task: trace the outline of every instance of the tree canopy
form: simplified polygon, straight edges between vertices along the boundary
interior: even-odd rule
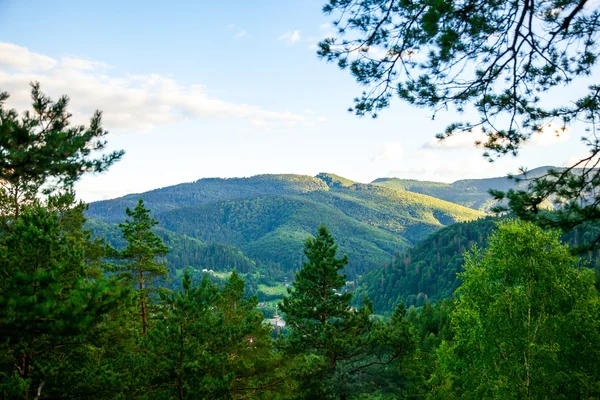
[[[68,98],[63,97],[56,103],[41,93],[38,84],[32,84],[33,112],[25,112],[20,120],[15,110],[6,110],[3,103],[9,96],[5,93],[0,94],[0,274],[0,398],[47,398],[63,396],[66,387],[74,397],[85,397],[91,395],[91,382],[97,379],[95,354],[103,347],[98,337],[106,334],[105,316],[115,310],[128,297],[129,289],[116,279],[103,276],[105,249],[101,242],[91,239],[91,233],[84,230],[83,205],[76,203],[71,185],[84,173],[102,171],[120,158],[122,151],[92,159],[92,153],[104,149],[104,143],[98,139],[107,133],[101,129],[100,113],[94,113],[89,128],[69,126]]]
[[[458,290],[458,302],[451,315],[455,344],[450,348],[440,347],[440,363],[453,381],[451,392],[461,398],[592,398],[598,395],[598,371],[599,354],[598,316],[600,310],[592,270],[576,268],[576,260],[569,252],[568,247],[560,242],[558,232],[544,230],[528,222],[513,221],[500,224],[498,230],[489,238],[489,248],[482,252],[476,248],[466,257],[465,270],[461,275],[464,282]],[[440,398],[447,398],[451,393],[444,393]]]
[[[106,141],[102,138],[109,133],[102,128],[102,113],[96,110],[90,119],[89,126],[71,124],[72,114],[68,111],[69,99],[66,95],[61,97],[56,102],[41,92],[39,83],[31,83],[32,110],[24,112],[20,118],[17,110],[4,108],[9,96],[8,92],[0,92],[0,197],[3,207],[3,211],[18,214],[22,204],[31,203],[42,188],[45,193],[50,193],[58,189],[68,190],[83,174],[91,172],[102,172],[122,157],[124,151],[116,151],[101,155],[96,158],[91,157],[105,149]]]
[[[292,288],[288,288],[289,296],[284,298],[281,306],[290,333],[281,347],[289,354],[300,356],[292,373],[299,386],[298,398],[344,399],[382,387],[378,375],[385,375],[387,366],[406,357],[414,350],[409,328],[404,318],[405,309],[401,305],[388,324],[372,320],[372,303],[367,299],[358,310],[351,307],[352,293],[344,291],[346,275],[339,274],[348,263],[347,256],[336,258],[337,246],[332,235],[324,225],[320,225],[316,238],[306,238],[304,253],[307,259],[297,276]]]

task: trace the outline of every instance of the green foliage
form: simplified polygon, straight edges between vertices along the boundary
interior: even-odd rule
[[[156,258],[166,256],[168,249],[160,238],[150,230],[159,223],[150,216],[150,210],[145,208],[143,200],[139,199],[138,203],[133,210],[126,208],[126,214],[131,218],[119,225],[122,230],[124,238],[127,242],[127,246],[119,253],[119,270],[126,271],[130,281],[136,284],[139,291],[139,297],[142,332],[146,334],[148,323],[148,298],[155,280],[167,274],[167,270],[163,261],[158,261]]]
[[[412,339],[404,319],[404,311],[399,311],[388,324],[373,321],[371,317],[371,305],[368,299],[360,309],[353,309],[350,305],[352,294],[342,292],[345,282],[345,275],[338,274],[348,263],[347,255],[340,259],[336,258],[337,247],[332,236],[324,225],[319,225],[317,237],[306,239],[304,251],[307,259],[302,269],[298,272],[292,289],[288,289],[289,294],[279,306],[284,313],[289,334],[282,346],[288,354],[297,356],[293,373],[299,389],[297,398],[346,398],[350,395],[364,393],[378,387],[376,371],[383,370],[395,361],[404,357],[412,351]]]
[[[357,183],[353,181],[335,174],[325,173],[319,173],[315,178],[319,179],[326,183],[330,187],[349,187]]]
[[[575,229],[587,229],[591,226],[597,225],[600,220],[600,215],[598,211],[600,203],[600,196],[597,189],[600,185],[600,172],[597,155],[600,151],[600,140],[589,146],[596,146],[591,151],[591,155],[568,168],[550,168],[542,176],[536,176],[526,172],[523,177],[513,177],[514,180],[528,183],[525,189],[514,188],[507,191],[492,190],[495,199],[503,203],[493,209],[497,212],[505,212],[509,210],[514,214],[522,219],[534,222],[545,228],[554,229],[558,228],[564,232],[569,232]],[[600,232],[597,231],[595,235],[591,235],[579,245],[579,250],[583,252],[594,249],[600,242]],[[557,205],[556,211],[549,211],[544,205],[551,201]]]
[[[185,183],[146,192],[142,196],[148,206],[157,214],[183,207],[194,206],[223,201],[247,198],[263,195],[293,195],[307,193],[317,190],[328,190],[327,185],[321,180],[309,176],[286,174],[279,175],[259,175],[248,178],[208,178],[189,183]],[[123,217],[123,210],[127,207],[134,207],[140,195],[128,195],[118,199],[95,202],[90,205],[89,213],[91,217],[110,222],[119,222]]]
[[[101,323],[102,316],[114,309],[127,293],[124,286],[113,280],[101,278],[87,279],[85,258],[91,255],[86,250],[87,244],[83,238],[77,238],[63,228],[70,222],[70,215],[66,215],[37,206],[23,208],[18,219],[1,234],[0,269],[3,273],[0,288],[0,354],[0,393],[11,398],[20,397],[42,390],[46,394],[58,391],[64,381],[66,372],[57,370],[57,360],[63,358],[66,365],[77,355],[77,350],[83,347],[90,331]]]
[[[511,179],[505,177],[478,179],[471,179],[459,180],[452,183],[443,183],[394,178],[380,178],[371,183],[399,190],[403,190],[420,193],[484,212],[490,212],[492,208],[500,205],[489,192],[493,190],[497,191],[522,190],[527,188],[528,182],[524,180],[525,175],[518,175]],[[527,172],[528,179],[538,178],[546,174],[550,167],[541,167]],[[548,201],[543,204],[547,208],[554,208],[552,203]]]
[[[474,245],[485,249],[488,237],[496,228],[498,218],[489,217],[465,223],[458,223],[442,229],[397,256],[392,262],[370,272],[362,278],[356,292],[357,297],[365,295],[372,299],[375,311],[381,313],[390,313],[399,302],[409,305],[420,306],[428,302],[434,302],[451,296],[461,283],[459,274],[462,270],[464,253]],[[600,228],[593,225],[585,228],[579,228],[561,236],[562,240],[577,249],[581,243],[586,243],[600,232]],[[587,250],[583,253],[579,252],[577,259],[578,265],[588,266],[600,272],[600,250]]]
[[[121,151],[105,154],[95,159],[90,158],[92,153],[103,150],[107,143],[101,139],[108,133],[102,129],[101,112],[96,111],[91,118],[89,126],[70,126],[71,115],[67,109],[69,102],[68,96],[63,96],[55,102],[41,92],[38,83],[31,83],[32,111],[26,111],[20,119],[16,110],[5,108],[4,103],[9,97],[8,93],[0,91],[0,180],[2,184],[0,191],[0,201],[3,213],[18,215],[22,205],[35,203],[36,196],[43,187],[46,194],[58,189],[68,190],[81,175],[88,172],[102,172],[125,154]]]
[[[320,43],[319,56],[338,65],[342,69],[348,68],[359,84],[369,87],[356,101],[354,109],[357,115],[374,114],[387,106],[394,95],[409,103],[436,111],[451,107],[460,112],[470,105],[479,113],[480,119],[477,123],[457,123],[449,126],[442,138],[479,125],[488,136],[485,146],[498,154],[516,153],[522,144],[550,118],[560,119],[565,124],[580,118],[589,123],[596,122],[598,86],[591,86],[589,92],[576,101],[559,106],[544,106],[542,100],[550,90],[572,82],[576,78],[589,75],[597,63],[599,49],[596,41],[600,27],[600,12],[593,7],[585,7],[591,2],[574,0],[471,2],[365,0],[329,0],[323,9],[325,13],[335,15],[333,23],[338,37],[327,38]],[[497,123],[506,120],[503,130]]]
[[[545,231],[529,223],[513,221],[501,224],[491,237],[488,249],[483,252],[475,248],[465,260],[465,272],[460,275],[464,282],[458,290],[458,302],[452,314],[454,341],[452,345],[439,348],[442,371],[448,375],[451,390],[458,396],[467,398],[596,398],[600,392],[597,366],[600,361],[600,308],[592,270],[575,268],[576,261],[555,231]]]
[[[250,394],[268,399],[270,392],[276,389],[281,381],[279,362],[273,351],[268,327],[262,324],[263,317],[256,309],[256,299],[244,297],[244,281],[234,272],[222,288],[212,284],[206,276],[199,285],[194,286],[188,271],[183,275],[182,291],[161,295],[161,310],[155,326],[149,331],[147,367],[144,374],[149,385],[141,394],[149,398],[243,398]]]
[[[487,237],[495,228],[495,219],[491,217],[465,223],[458,223],[440,230],[399,255],[390,263],[372,271],[363,277],[357,290],[357,296],[366,295],[373,300],[375,312],[391,312],[398,303],[418,306],[451,296],[461,283],[457,276],[462,269],[464,252],[474,245],[485,246]]]
[[[275,175],[233,180],[204,180],[148,193],[157,206],[161,228],[141,199],[125,209],[126,221],[118,225],[113,206],[131,203],[131,197],[94,206],[91,213],[104,219],[90,222],[97,235],[105,237],[117,250],[85,229],[84,204],[76,204],[72,185],[83,172],[103,170],[120,157],[120,152],[93,160],[88,157],[105,143],[90,143],[102,136],[97,114],[88,128],[68,128],[65,98],[54,104],[33,87],[34,113],[17,121],[15,112],[0,109],[0,129],[12,138],[1,150],[8,156],[0,169],[0,182],[6,190],[0,200],[0,398],[182,399],[187,398],[239,399],[336,398],[595,398],[600,396],[600,306],[596,276],[582,264],[600,269],[597,251],[588,250],[576,259],[556,232],[542,230],[527,222],[511,221],[496,225],[492,218],[456,224],[435,233],[410,250],[407,245],[446,224],[474,219],[482,214],[435,198],[405,191],[419,186],[413,181],[379,182],[400,189],[359,184],[329,173],[314,178],[292,175]],[[303,263],[280,306],[288,326],[272,329],[257,308],[259,297],[270,317],[277,313],[274,299],[283,295],[287,274]],[[371,273],[353,296],[345,273],[360,274],[401,249],[406,251],[391,264]],[[578,227],[561,238],[577,249],[600,235],[598,225]],[[322,221],[332,224],[332,232],[341,236],[340,247],[356,259],[337,258],[338,245],[322,223],[315,238],[304,236]],[[465,272],[459,273],[463,251],[479,243],[466,258]],[[477,196],[482,192],[482,182],[464,182]],[[166,277],[181,278],[181,288],[170,286]],[[365,297],[359,309],[351,306],[354,296]],[[445,185],[425,184],[426,190],[447,190]],[[366,292],[386,316],[372,314],[374,306]],[[451,295],[461,281],[457,299],[442,299]],[[422,307],[405,309],[402,299]],[[429,15],[428,29],[434,29],[435,15]],[[246,282],[234,268],[244,267]],[[568,208],[552,214],[562,219]],[[298,248],[304,242],[304,259]],[[64,137],[64,148],[55,142]]]
[[[220,243],[207,244],[195,238],[165,229],[157,225],[152,230],[163,242],[169,250],[165,257],[166,265],[169,270],[169,280],[175,280],[178,287],[180,278],[174,279],[182,274],[186,267],[190,267],[195,270],[211,269],[215,271],[230,271],[234,269],[242,273],[248,273],[257,270],[257,263],[249,258],[239,249],[233,246]],[[111,224],[98,220],[88,220],[86,225],[93,233],[95,237],[104,239],[119,251],[127,245],[118,224]]]
[[[0,398],[35,398],[90,397],[95,395],[97,354],[103,351],[103,342],[98,338],[106,336],[106,317],[128,298],[128,289],[122,282],[103,276],[106,248],[100,240],[91,240],[91,233],[84,230],[84,205],[76,204],[72,188],[74,182],[84,173],[104,171],[124,153],[115,152],[92,159],[92,153],[104,149],[105,143],[100,139],[107,133],[101,129],[101,115],[96,111],[88,127],[70,126],[67,97],[61,97],[56,103],[41,93],[38,84],[32,84],[33,111],[24,113],[20,120],[16,111],[3,108],[8,95],[0,92],[0,185],[0,366]]]

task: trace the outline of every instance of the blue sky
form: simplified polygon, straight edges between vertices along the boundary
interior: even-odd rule
[[[248,176],[263,173],[293,173],[314,175],[320,172],[332,172],[364,183],[385,175],[441,181],[503,175],[521,166],[562,165],[585,151],[576,138],[584,134],[576,128],[558,138],[550,133],[541,136],[517,158],[506,158],[491,165],[481,158],[481,150],[472,148],[473,136],[460,137],[441,146],[432,138],[458,116],[440,113],[433,122],[430,112],[397,101],[377,119],[359,118],[345,111],[361,90],[348,73],[317,59],[315,43],[331,33],[330,18],[320,13],[323,0],[235,1],[76,1],[0,0],[0,89],[12,93],[10,106],[23,110],[27,105],[28,81],[38,80],[49,95],[70,94],[75,121],[84,123],[94,109],[103,109],[110,148],[126,150],[125,158],[105,174],[84,178],[77,187],[80,198],[91,201],[208,177]],[[567,92],[571,94],[586,86],[581,84]]]

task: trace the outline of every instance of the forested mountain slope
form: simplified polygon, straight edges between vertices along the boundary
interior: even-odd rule
[[[464,253],[473,246],[485,247],[487,238],[496,227],[497,217],[487,217],[469,222],[459,223],[443,228],[397,256],[392,262],[371,271],[363,277],[357,290],[357,298],[367,295],[373,301],[375,310],[382,313],[391,312],[400,301],[408,305],[421,305],[428,301],[432,302],[451,296],[461,283],[456,274],[461,272],[464,261]],[[592,237],[599,227],[587,227],[562,236],[564,241],[575,247],[585,241],[586,236]],[[600,272],[600,249],[580,254],[581,263]]]
[[[433,182],[394,178],[380,178],[373,181],[371,184],[388,187],[394,189],[409,191],[424,194],[475,209],[487,212],[495,204],[488,192],[491,189],[506,191],[512,188],[520,188],[527,184],[525,181],[519,181],[511,180],[506,177],[494,177],[496,178],[474,179],[459,180],[452,183]],[[534,178],[543,175],[549,168],[560,169],[552,167],[540,167],[527,172],[527,178]],[[515,178],[523,178],[523,175],[516,175]]]
[[[134,207],[139,197],[143,198],[145,203],[150,207],[154,214],[187,206],[194,206],[219,201],[237,199],[269,194],[296,194],[322,190],[328,190],[328,186],[323,180],[308,176],[287,174],[279,175],[260,175],[249,178],[207,178],[196,181],[153,190],[139,194],[131,194],[115,199],[95,202],[91,203],[88,212],[89,216],[111,222],[120,222],[125,214],[125,207]]]
[[[194,264],[201,269],[211,269],[217,271],[230,271],[234,269],[242,273],[251,272],[256,269],[256,262],[247,257],[243,252],[231,245],[216,243],[207,244],[198,239],[159,227],[152,229],[159,236],[170,250],[166,256],[171,278],[180,275],[177,271],[181,271],[186,267]],[[119,249],[125,248],[126,243],[117,224],[106,223],[98,220],[88,220],[87,227],[93,231],[94,236],[105,238],[107,242]]]
[[[187,243],[193,239],[205,246],[219,244],[239,251],[251,261],[264,265],[272,265],[284,272],[290,272],[300,266],[303,258],[302,249],[305,238],[313,233],[320,223],[325,223],[338,240],[341,253],[347,253],[350,259],[347,272],[350,276],[362,274],[389,261],[397,253],[442,227],[461,221],[468,221],[484,215],[480,212],[425,195],[368,184],[360,184],[332,174],[320,174],[315,177],[296,175],[262,175],[249,178],[217,179],[206,179],[91,204],[86,216],[109,225],[125,220],[125,207],[132,207],[140,196],[160,223],[160,227],[185,239],[172,246],[174,252],[180,252],[180,243]],[[190,265],[204,264],[206,260],[188,256],[195,252],[183,251]]]

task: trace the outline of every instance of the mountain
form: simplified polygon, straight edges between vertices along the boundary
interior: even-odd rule
[[[515,175],[513,180],[503,177],[459,180],[452,183],[433,182],[394,178],[380,178],[373,181],[371,184],[390,188],[424,194],[477,210],[488,212],[494,204],[494,201],[488,193],[490,189],[506,191],[512,188],[526,188],[527,182],[522,180],[525,175]],[[547,166],[537,168],[527,172],[527,178],[535,178],[544,175],[549,168],[560,170],[562,169]]]
[[[135,207],[138,198],[142,197],[164,230],[170,232],[183,244],[196,239],[198,246],[227,246],[223,251],[238,251],[261,268],[268,266],[273,271],[277,270],[291,277],[291,273],[301,265],[303,258],[303,244],[306,237],[313,234],[320,223],[325,223],[335,236],[341,253],[348,254],[350,262],[346,272],[352,277],[362,274],[391,260],[394,255],[439,229],[456,222],[472,220],[481,217],[483,213],[426,195],[374,185],[357,183],[339,176],[323,173],[314,177],[298,175],[261,175],[248,178],[210,178],[90,204],[86,215],[92,219],[91,226],[97,229],[100,223],[114,226],[125,219],[125,207]],[[205,266],[205,257],[186,257],[191,266]],[[178,244],[172,251],[179,251]]]
[[[94,202],[89,205],[88,215],[110,222],[120,222],[124,216],[126,207],[134,207],[140,197],[150,206],[154,214],[187,206],[193,206],[220,201],[238,199],[268,194],[299,194],[328,189],[327,185],[323,180],[307,176],[287,174],[279,175],[260,175],[249,178],[207,178],[196,181],[153,190],[139,194],[132,194],[116,199]]]
[[[456,273],[461,272],[464,260],[464,253],[475,245],[481,248],[485,248],[487,238],[495,229],[499,218],[487,217],[469,222],[457,223],[439,230],[420,242],[396,256],[394,260],[366,274],[361,280],[356,292],[358,299],[367,294],[373,302],[375,311],[379,313],[388,313],[393,311],[398,303],[402,301],[407,306],[414,305],[418,306],[428,302],[450,297],[461,283]],[[588,226],[563,235],[562,240],[575,247],[597,235],[600,226]],[[579,254],[581,264],[600,272],[600,249]]]

